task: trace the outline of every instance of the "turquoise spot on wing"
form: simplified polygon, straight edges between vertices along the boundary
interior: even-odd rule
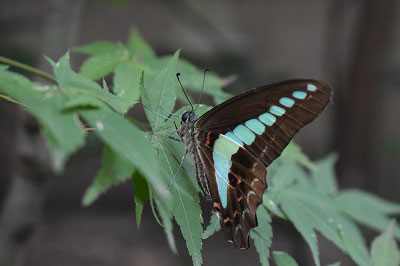
[[[263,134],[263,133],[265,130],[265,126],[259,120],[255,119],[253,119],[246,121],[245,124],[248,128],[254,132],[259,135]]]
[[[218,139],[215,141],[213,153],[213,157],[216,177],[217,185],[221,201],[223,207],[226,208],[227,204],[227,185],[229,182],[228,173],[229,175],[231,165],[232,165],[231,159],[232,155],[236,153],[243,144],[235,135],[229,132],[225,135],[220,135]]]
[[[285,109],[282,108],[278,106],[272,105],[274,106],[271,106],[269,111],[273,114],[278,115],[276,116],[281,116],[285,113]]]
[[[289,108],[293,106],[295,102],[293,101],[295,100],[285,97],[281,97],[283,98],[280,98],[279,102],[283,105]]]
[[[294,91],[292,94],[293,97],[297,99],[305,99],[307,95],[307,93],[302,91]]]
[[[316,91],[317,90],[316,86],[312,84],[308,84],[307,86],[307,90],[310,91]]]
[[[230,139],[235,142],[241,146],[243,146],[243,142],[235,135],[231,132],[229,132],[224,135],[224,136]]]
[[[262,114],[259,117],[260,120],[265,124],[269,126],[272,126],[276,121],[276,117],[271,114],[267,112]]]
[[[251,145],[255,138],[255,134],[243,125],[238,125],[233,131],[234,134],[245,143],[248,145]]]

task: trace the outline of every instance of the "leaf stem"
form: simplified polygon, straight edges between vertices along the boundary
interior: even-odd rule
[[[32,73],[39,76],[44,78],[56,84],[57,84],[57,81],[55,77],[51,75],[36,68],[30,66],[13,60],[2,56],[0,56],[0,62],[19,68]]]
[[[14,104],[22,106],[24,106],[23,104],[17,101],[6,95],[0,94],[0,99],[2,99]]]

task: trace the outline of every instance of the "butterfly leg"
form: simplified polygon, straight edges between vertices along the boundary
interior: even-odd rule
[[[174,181],[179,172],[180,168],[182,168],[182,167],[184,160],[185,159],[188,152],[187,149],[184,154],[185,155],[183,155],[177,170],[174,175],[173,178]],[[171,181],[172,181],[171,179],[168,185],[168,190],[170,189]]]

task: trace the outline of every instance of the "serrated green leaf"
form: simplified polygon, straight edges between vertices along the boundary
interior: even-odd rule
[[[62,56],[54,66],[53,71],[58,83],[62,90],[67,94],[69,89],[77,88],[90,89],[95,91],[97,90],[101,90],[101,87],[97,83],[82,76],[72,70],[70,64],[70,56],[68,51],[66,54]]]
[[[325,194],[333,194],[337,192],[338,186],[336,180],[335,171],[334,167],[337,160],[337,154],[331,154],[325,158],[315,163],[316,166],[311,176],[315,186],[317,189]]]
[[[273,254],[274,259],[277,265],[278,266],[298,266],[297,262],[289,255],[287,253],[280,251],[274,251]]]
[[[124,100],[117,96],[112,94],[107,90],[102,89],[97,83],[73,71],[70,66],[69,57],[69,53],[66,53],[55,65],[53,70],[58,83],[64,95],[68,97],[71,100],[75,98],[81,98],[86,97],[86,99],[92,97],[100,100],[104,103],[108,105],[118,112],[123,113],[124,107],[128,104]]]
[[[125,112],[139,100],[140,94],[140,81],[143,71],[145,71],[146,67],[132,61],[125,61],[117,66],[115,70],[114,79],[114,93],[119,97],[125,100],[122,102],[123,106],[123,111]]]
[[[279,200],[276,199],[279,197],[277,194],[270,190],[268,190],[263,196],[263,206],[267,208],[270,212],[281,218],[286,220],[287,219],[284,213],[280,210],[278,206]]]
[[[196,189],[190,179],[191,179],[187,172],[180,168],[180,171],[176,172],[179,168],[179,164],[177,160],[171,159],[161,144],[159,146],[165,158],[160,158],[160,161],[165,164],[165,168],[169,169],[172,183],[170,187],[172,198],[172,211],[176,221],[180,227],[181,231],[186,242],[186,245],[191,256],[194,265],[202,265],[202,259],[201,250],[202,248],[202,235],[203,231],[202,226],[202,222],[201,209],[199,204],[199,200]],[[167,140],[164,144],[173,154],[179,154],[181,144],[177,145]]]
[[[200,93],[202,88],[203,76],[203,70],[200,70],[188,61],[180,58],[176,66],[176,72],[182,73],[180,77],[185,89],[198,92]],[[224,81],[215,74],[211,72],[207,72],[204,87],[204,93],[212,95],[216,103],[220,103],[230,98],[232,95],[222,90],[222,87],[226,85]],[[150,61],[149,60],[149,64],[153,70],[160,71],[167,63],[171,58],[170,56],[161,57]],[[175,92],[183,101],[187,101],[183,94],[181,89],[179,83],[175,83]],[[197,103],[198,98],[194,98],[192,102]]]
[[[80,112],[82,116],[91,126],[95,128],[94,133],[122,157],[130,162],[137,167],[154,189],[159,197],[164,200],[169,199],[169,193],[166,188],[167,182],[164,175],[162,175],[158,163],[153,159],[157,156],[155,151],[150,144],[150,141],[147,137],[146,133],[138,129],[136,126],[120,115],[107,108],[104,108],[100,110],[87,110]]]
[[[296,177],[298,168],[299,168],[294,161],[290,160],[286,160],[284,164],[280,165],[273,173],[274,174],[270,174],[271,181],[270,183],[273,189],[277,191],[284,189],[290,185],[294,182]]]
[[[375,196],[369,193],[358,190],[343,190],[334,198],[334,202],[338,210],[347,214],[359,223],[367,226],[373,229],[380,231],[384,230],[387,226],[390,220],[389,215],[400,214],[400,204],[390,202]],[[394,235],[400,239],[400,227],[395,224],[394,231]]]
[[[102,166],[91,185],[87,189],[82,199],[82,203],[85,207],[91,204],[102,194],[109,190],[110,188],[123,182],[130,178],[133,175],[135,168],[132,163],[128,161],[113,150],[109,146],[105,145],[103,149],[102,162]]]
[[[96,42],[77,47],[72,48],[73,51],[76,52],[88,54],[94,56],[98,55],[111,54],[116,54],[119,49],[121,49],[121,46],[109,41],[96,41]]]
[[[139,56],[146,60],[155,58],[155,53],[151,47],[142,37],[137,29],[133,28],[132,27],[129,37],[127,47],[131,54]]]
[[[365,241],[359,229],[353,221],[344,216],[338,215],[340,216],[336,216],[335,220],[338,226],[338,233],[342,239],[343,245],[343,249],[346,253],[350,255],[353,260],[359,265],[371,266],[371,262],[370,262],[368,253]]]
[[[257,227],[251,230],[250,235],[254,241],[255,247],[259,255],[261,265],[265,266],[269,266],[269,260],[270,252],[269,250],[272,243],[272,235],[271,218],[269,214],[265,208],[259,207],[257,210],[258,223]]]
[[[162,225],[167,238],[168,244],[171,250],[174,254],[177,254],[177,250],[173,233],[172,214],[171,208],[169,208],[167,204],[164,204],[167,202],[164,202],[156,198],[154,199],[157,205],[158,212],[162,221]]]
[[[171,112],[175,104],[176,97],[175,94],[175,70],[176,64],[178,60],[179,54],[179,49],[168,63],[164,69],[158,74],[153,83],[149,86],[145,84],[144,85],[141,90],[141,98],[143,103],[147,108],[145,109],[146,115],[154,132],[157,131],[160,126],[166,122],[158,115],[162,115],[166,116],[170,114],[165,112]]]
[[[136,221],[138,229],[139,229],[140,225],[143,208],[144,204],[147,200],[149,197],[149,190],[147,182],[145,178],[137,171],[132,177],[134,192],[134,198],[136,207],[135,208],[136,217]]]
[[[400,252],[395,240],[393,238],[393,231],[395,223],[393,219],[389,224],[385,232],[380,235],[381,236],[376,237],[372,243],[371,248],[371,258],[374,266],[398,266],[400,263]]]
[[[32,82],[23,76],[15,73],[4,70],[0,72],[0,91],[21,103],[24,107],[38,119],[46,136],[52,156],[53,166],[56,171],[61,171],[65,162],[71,154],[84,144],[85,131],[80,126],[75,113],[67,112],[63,112],[62,108],[65,104],[66,98],[56,92],[55,87],[45,86]]]
[[[112,72],[118,64],[124,61],[124,57],[113,54],[103,54],[97,55],[91,57],[85,61],[82,65],[80,69],[80,74],[87,78],[92,80],[96,80],[101,78]]]
[[[317,241],[314,229],[316,229],[340,248],[347,253],[360,265],[369,265],[368,254],[364,241],[357,227],[351,221],[338,213],[335,206],[330,198],[320,192],[305,186],[295,185],[284,191],[282,195],[282,208],[309,245],[312,251],[315,262],[319,266]]]
[[[205,231],[203,232],[202,239],[206,239],[213,235],[215,232],[219,231],[221,227],[220,226],[220,222],[218,216],[213,209],[210,219],[210,222]]]
[[[302,152],[300,147],[296,144],[294,142],[290,142],[289,144],[284,150],[281,155],[283,158],[287,158],[297,162],[310,170],[316,169],[314,164],[307,156],[307,155]]]
[[[293,198],[289,196],[290,197],[283,197],[281,202],[282,208],[286,214],[293,223],[296,228],[301,234],[308,244],[312,252],[312,254],[315,264],[318,266],[320,265],[319,256],[319,251],[317,243],[317,238],[315,233],[313,227],[314,222],[307,211],[307,206],[302,205],[305,203],[299,202],[297,198]]]

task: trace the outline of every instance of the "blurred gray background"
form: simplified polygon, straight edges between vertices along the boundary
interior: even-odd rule
[[[289,78],[313,78],[327,81],[334,89],[333,104],[313,123],[302,130],[295,139],[312,159],[318,159],[333,151],[339,152],[338,175],[340,186],[361,188],[393,201],[400,202],[400,122],[400,2],[396,0],[264,0],[231,1],[191,0],[117,0],[113,1],[99,0],[1,0],[0,5],[0,54],[41,68],[47,72],[50,68],[43,58],[43,54],[57,60],[68,48],[98,40],[125,41],[131,27],[135,25],[159,55],[171,54],[178,48],[182,48],[182,56],[202,68],[209,68],[223,76],[235,74],[238,80],[225,89],[236,94],[253,87]],[[18,265],[191,265],[182,236],[176,233],[179,256],[171,254],[162,229],[155,221],[146,204],[140,231],[135,224],[132,184],[128,182],[113,189],[90,207],[84,208],[79,204],[84,191],[100,167],[101,145],[95,138],[90,137],[87,146],[72,158],[61,176],[54,176],[45,172],[46,178],[31,182],[32,201],[25,211],[28,222],[26,228],[16,239]],[[24,193],[24,181],[18,181],[18,173],[26,162],[21,162],[20,151],[26,144],[40,158],[43,146],[37,136],[37,125],[11,104],[0,101],[0,209],[11,195],[17,198]],[[258,265],[258,256],[254,248],[247,251],[236,250],[231,244],[225,242],[220,232],[203,243],[204,265]],[[313,265],[310,252],[304,241],[289,223],[273,220],[273,250],[285,250],[295,257],[300,265]],[[355,265],[327,240],[320,237],[321,259],[324,264],[341,260],[343,265]],[[72,55],[73,67],[77,70],[84,57]],[[203,202],[206,224],[210,207],[207,202]],[[375,234],[365,229],[366,236],[369,241]],[[28,131],[28,145],[20,137]]]

